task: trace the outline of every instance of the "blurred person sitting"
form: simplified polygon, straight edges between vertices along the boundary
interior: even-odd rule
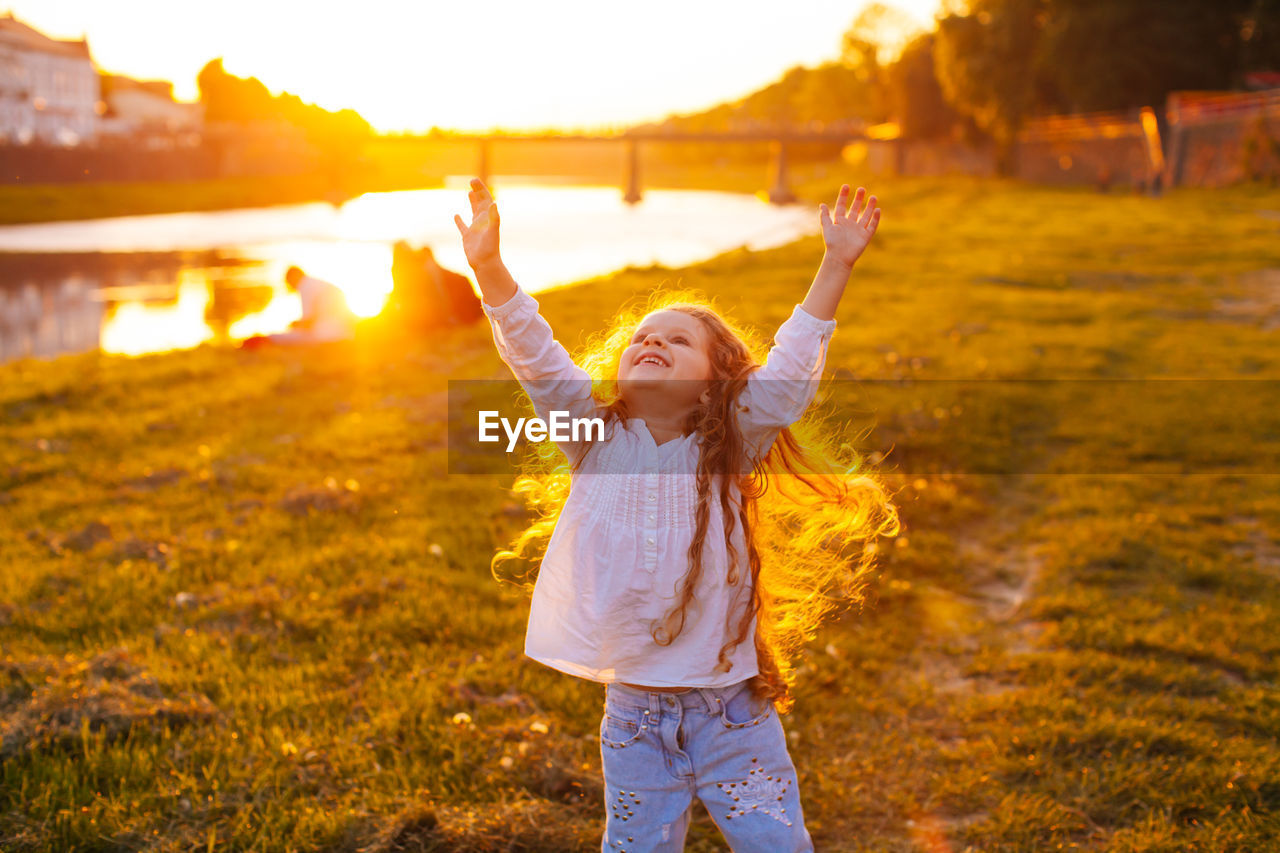
[[[404,240],[394,244],[392,271],[393,291],[388,301],[388,308],[407,328],[418,331],[473,324],[484,315],[469,278],[440,266],[429,246],[415,251]]]
[[[284,275],[289,291],[298,293],[302,304],[302,317],[290,324],[289,331],[252,337],[242,342],[241,348],[254,348],[268,343],[285,344],[305,344],[349,340],[355,337],[356,317],[351,310],[341,289],[329,282],[307,275],[298,266],[290,266]]]

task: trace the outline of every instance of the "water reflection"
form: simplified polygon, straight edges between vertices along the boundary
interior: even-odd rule
[[[392,244],[398,240],[432,247],[441,265],[469,274],[452,217],[457,212],[467,217],[466,176],[448,180],[445,189],[367,194],[338,207],[319,204],[0,227],[0,360],[93,350],[132,355],[236,340],[284,330],[302,314],[299,299],[283,285],[284,269],[293,264],[342,288],[354,313],[364,318],[379,314],[391,289]],[[496,179],[495,194],[503,210],[504,256],[522,286],[533,292],[633,265],[685,265],[741,245],[765,249],[817,231],[816,216],[807,208],[770,206],[751,196],[714,192],[653,190],[637,206],[622,203],[616,187],[547,186],[508,177]]]
[[[228,341],[234,323],[263,310],[276,299],[275,289],[261,281],[262,263],[215,251],[115,253],[73,252],[38,254],[0,253],[0,360],[29,356],[44,357],[97,349],[131,355],[196,346],[205,341]]]
[[[215,338],[224,339],[243,336],[232,332],[233,325],[246,316],[262,313],[275,298],[276,290],[268,285],[237,281],[235,277],[223,274],[218,276],[210,276],[208,283],[209,300],[204,310],[204,321],[214,333]]]
[[[96,282],[77,276],[71,276],[50,284],[30,280],[6,279],[0,283],[0,362],[24,356],[48,357],[63,353],[87,351],[98,347],[103,318],[103,305],[96,297]]]

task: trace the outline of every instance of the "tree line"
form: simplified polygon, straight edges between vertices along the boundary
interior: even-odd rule
[[[257,77],[240,78],[225,71],[221,57],[207,63],[198,74],[197,81],[206,122],[226,122],[245,125],[257,123],[285,123],[303,131],[311,143],[322,149],[340,147],[355,138],[372,136],[374,130],[359,113],[352,109],[330,111],[313,104],[304,103],[300,97],[289,92],[273,95]]]
[[[693,115],[672,117],[662,124],[672,129],[723,130],[770,127],[791,128],[815,122],[832,123],[855,118],[869,124],[896,121],[904,138],[989,139],[995,143],[998,163],[1007,168],[1014,138],[1028,119],[1041,115],[1160,106],[1171,91],[1239,89],[1249,71],[1280,71],[1280,0],[970,0],[962,7],[950,0],[933,30],[924,31],[902,12],[881,2],[868,5],[843,35],[840,59],[814,68],[794,67],[777,82],[738,101]]]

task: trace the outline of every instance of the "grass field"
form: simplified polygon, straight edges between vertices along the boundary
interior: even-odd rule
[[[1280,372],[1280,193],[1248,189],[1173,192],[1161,199],[955,180],[883,184],[884,221],[839,310],[826,375],[845,380],[991,379],[980,396],[959,382],[920,383],[894,393],[862,447],[887,453],[884,476],[897,491],[904,532],[884,542],[868,605],[826,626],[811,645],[787,728],[808,825],[818,850],[1261,850],[1280,846],[1280,465],[1280,408],[1260,403]],[[131,359],[93,354],[0,367],[0,850],[558,851],[598,849],[604,818],[598,735],[603,686],[562,675],[521,656],[528,603],[490,578],[489,558],[521,524],[505,479],[446,474],[446,380],[507,377],[485,325],[412,342],[369,328],[357,344],[297,352],[198,350]],[[771,332],[803,297],[823,250],[818,237],[771,251],[731,253],[688,269],[637,269],[538,296],[545,314],[571,352],[625,299],[669,280],[701,288],[736,316]],[[1082,383],[1019,380],[1150,378],[1212,378],[1163,403],[1125,394],[1081,394]],[[724,850],[711,818],[697,804],[687,850]],[[806,200],[831,200],[842,176],[834,167],[827,179],[800,181]],[[833,381],[832,401],[858,385]],[[1197,432],[1217,424],[1231,441]]]

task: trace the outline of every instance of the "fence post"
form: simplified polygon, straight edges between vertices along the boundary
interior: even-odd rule
[[[478,148],[477,176],[486,186],[490,184],[491,177],[489,172],[490,168],[490,140],[487,138],[483,138],[479,141]]]
[[[624,193],[624,201],[629,204],[633,204],[642,200],[639,177],[639,167],[638,140],[630,139],[625,142],[627,162],[626,187]]]
[[[1154,110],[1147,105],[1141,108],[1140,119],[1146,143],[1146,150],[1148,162],[1148,195],[1159,196],[1161,192],[1161,185],[1165,169],[1165,161],[1157,119]]]
[[[1169,142],[1168,147],[1169,154],[1166,165],[1166,187],[1176,187],[1182,184],[1185,158],[1186,138],[1186,128],[1181,115],[1181,99],[1176,91],[1167,96],[1165,111]]]
[[[770,187],[768,193],[769,201],[774,204],[788,204],[794,202],[796,198],[787,185],[786,141],[782,139],[776,139],[771,142],[772,156],[770,171]]]

